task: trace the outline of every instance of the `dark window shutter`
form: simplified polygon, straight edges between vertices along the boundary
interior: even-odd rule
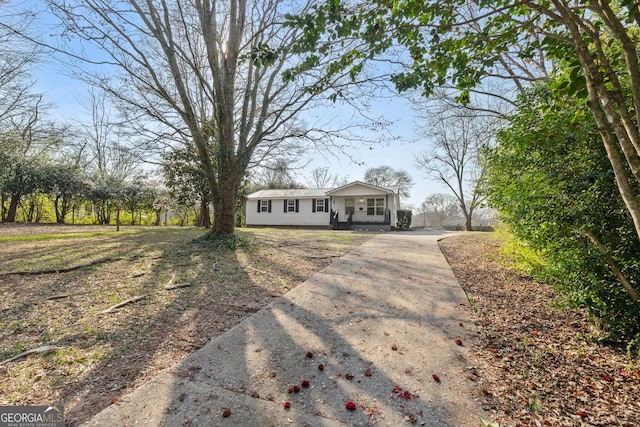
[[[316,199],[312,199],[312,212],[316,212]]]
[[[260,213],[261,209],[260,210],[261,206],[261,200],[257,200],[257,212]]]
[[[295,212],[299,212],[299,199],[296,199],[295,202]]]
[[[270,200],[268,200],[268,213],[271,213],[272,209],[272,201]]]
[[[329,198],[325,199],[325,203],[324,212],[329,212],[330,208],[329,210],[329,199],[327,199]]]
[[[287,213],[287,199],[285,199],[284,202],[284,213]]]

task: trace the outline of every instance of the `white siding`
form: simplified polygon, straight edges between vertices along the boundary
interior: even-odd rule
[[[272,202],[272,208],[271,212],[257,212],[257,206],[261,199],[249,199],[247,202],[246,219],[247,226],[329,226],[329,212],[312,212],[313,199],[298,199],[299,212],[284,212],[284,199],[270,199]],[[328,199],[328,197],[322,199]]]
[[[361,193],[357,195],[344,197],[342,191],[339,196],[334,196],[331,203],[333,209],[339,211],[339,217],[340,221],[346,221],[346,206],[345,202],[346,198],[354,198],[354,212],[367,212],[367,198],[381,198],[385,199],[385,210],[390,209],[390,221],[392,226],[395,226],[397,222],[397,216],[396,212],[398,208],[398,198],[393,194],[383,193],[374,193],[369,190],[369,194],[364,195]],[[360,202],[361,197],[363,201]]]
[[[372,188],[372,186],[368,186],[359,184],[355,184],[353,185],[349,185],[330,193],[334,196],[349,197],[363,197],[363,195],[384,195],[389,193],[381,189]]]

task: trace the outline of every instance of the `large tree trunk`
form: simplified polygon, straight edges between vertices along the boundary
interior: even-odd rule
[[[17,193],[19,194],[12,194],[10,200],[9,208],[6,217],[5,222],[15,222],[16,218],[17,209],[21,196],[21,194]]]
[[[218,197],[214,198],[214,219],[212,233],[216,236],[229,236],[234,234],[235,230],[235,223],[234,219],[235,211],[235,193],[233,184],[221,188],[218,194]]]
[[[594,117],[614,173],[615,179],[622,198],[633,221],[637,237],[640,241],[640,203],[631,181],[631,177],[640,182],[640,160],[637,148],[632,142],[640,139],[638,135],[637,124],[630,125],[630,115],[626,102],[620,95],[621,87],[613,71],[607,78],[602,72],[612,70],[605,53],[597,43],[593,52],[583,38],[584,25],[572,12],[569,7],[559,7],[559,11],[563,18],[562,24],[566,25],[574,42],[576,53],[583,69],[589,98],[588,105]],[[617,37],[621,37],[621,41],[625,44],[626,36],[620,26],[613,26]],[[640,82],[637,75],[631,77],[635,84],[633,89],[640,94]],[[633,59],[632,73],[637,70],[637,59]],[[626,165],[631,171],[631,176],[627,172]],[[600,7],[597,12],[601,13],[604,9]]]
[[[65,210],[64,205],[61,205],[60,199],[59,197],[55,197],[54,202],[54,208],[56,216],[56,223],[59,224],[63,224],[64,222],[64,217],[66,213]]]
[[[200,212],[197,221],[197,225],[206,228],[210,228],[212,224],[211,223],[210,215],[209,202],[205,199],[206,200],[201,200],[200,205]]]
[[[464,231],[473,231],[472,224],[472,216],[469,212],[468,214],[465,210],[464,214],[465,222],[464,227]]]

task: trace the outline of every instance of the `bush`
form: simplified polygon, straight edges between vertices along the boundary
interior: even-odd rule
[[[571,307],[585,308],[611,339],[629,341],[640,335],[640,302],[634,301],[611,270],[612,261],[636,288],[640,282],[640,247],[632,221],[620,196],[608,158],[591,117],[575,99],[564,99],[542,86],[530,93],[527,99],[522,100],[519,111],[511,118],[510,126],[499,133],[497,147],[489,152],[487,163],[487,193],[490,204],[500,211],[502,219],[517,238],[525,242],[530,250],[543,257],[544,263],[531,271],[540,279],[554,283],[561,294],[563,303]]]
[[[410,210],[397,210],[397,228],[400,230],[408,230],[410,227],[412,216],[412,211]]]

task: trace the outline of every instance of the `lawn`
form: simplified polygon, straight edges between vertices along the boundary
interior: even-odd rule
[[[36,226],[0,224],[0,401],[0,405],[44,405],[63,402],[68,425],[78,425],[166,367],[171,366],[332,262],[371,238],[374,234],[315,230],[250,229],[238,231],[241,243],[235,252],[195,241],[204,233],[203,229],[160,227],[123,227],[116,233],[114,227],[72,226]],[[46,350],[22,355],[33,349]]]

